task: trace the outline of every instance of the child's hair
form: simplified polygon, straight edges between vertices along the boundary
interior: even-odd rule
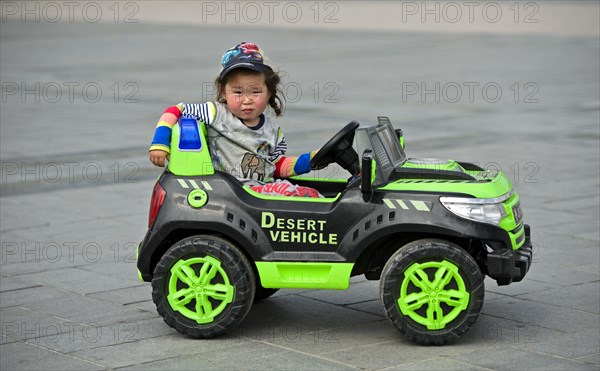
[[[236,70],[242,70],[248,73],[253,73],[257,74],[261,73],[265,75],[265,81],[270,97],[268,103],[270,107],[274,110],[276,116],[282,115],[285,109],[283,101],[280,95],[283,96],[279,86],[281,80],[279,75],[271,69],[269,69],[264,72],[258,72],[244,68],[239,68]],[[226,102],[224,97],[225,93],[225,86],[231,73],[228,73],[222,77],[220,75],[215,81],[215,85],[217,93],[217,100],[222,103]]]

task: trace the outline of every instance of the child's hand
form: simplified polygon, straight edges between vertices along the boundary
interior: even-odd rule
[[[169,159],[169,154],[166,152],[162,150],[153,150],[149,152],[149,156],[150,160],[155,166],[164,167],[165,165],[165,159]]]

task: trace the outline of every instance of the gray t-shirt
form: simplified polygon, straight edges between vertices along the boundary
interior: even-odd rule
[[[189,104],[181,103],[177,106],[182,107],[182,115],[190,116],[204,122],[207,127],[209,149],[215,169],[230,173],[241,181],[252,180],[267,183],[274,181],[275,164],[288,148],[281,128],[274,123],[271,117],[262,114],[260,123],[255,127],[251,128],[245,125],[242,120],[232,114],[223,103],[215,102],[208,102],[199,104]]]

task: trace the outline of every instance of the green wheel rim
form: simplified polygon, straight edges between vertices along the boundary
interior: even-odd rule
[[[180,313],[184,316],[201,324],[211,323],[233,300],[235,287],[230,284],[227,274],[223,269],[219,260],[210,256],[202,258],[198,257],[185,260],[180,260],[170,269],[171,275],[169,281],[167,300],[172,309]],[[195,265],[200,265],[198,276],[194,268]]]
[[[400,291],[400,296],[397,302],[401,312],[419,324],[426,326],[428,330],[440,330],[455,319],[468,307],[470,295],[466,288],[465,282],[459,273],[457,265],[447,260],[433,261],[422,263],[415,263],[408,267],[404,273],[404,278]],[[427,271],[434,272],[433,281],[428,277]],[[415,287],[408,288],[410,283]]]

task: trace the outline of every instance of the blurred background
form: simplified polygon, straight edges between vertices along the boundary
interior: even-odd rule
[[[426,150],[432,156],[443,156],[440,145],[452,148],[480,145],[482,140],[501,147],[518,135],[534,141],[548,135],[565,140],[576,112],[590,115],[590,134],[597,135],[598,85],[598,2],[477,2],[464,4],[451,2],[174,2],[77,2],[68,6],[54,2],[3,2],[2,7],[2,160],[72,153],[109,151],[143,152],[152,136],[154,123],[164,108],[174,103],[203,101],[213,98],[213,86],[223,51],[241,41],[252,41],[262,46],[284,77],[283,91],[288,101],[286,115],[280,120],[293,152],[318,147],[335,129],[354,119],[367,123],[379,115],[388,115],[396,125],[404,129],[412,151]],[[73,135],[85,131],[87,140],[73,140]],[[46,141],[30,138],[33,132]],[[503,155],[487,158],[483,158],[501,160]]]

